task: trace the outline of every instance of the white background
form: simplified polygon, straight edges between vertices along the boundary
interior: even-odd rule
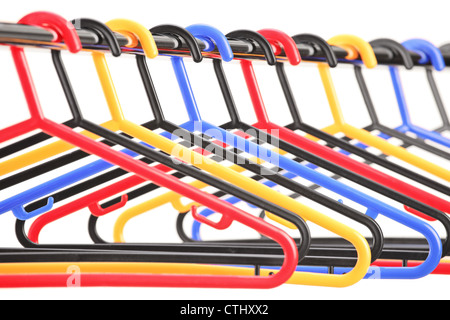
[[[291,35],[302,33],[313,33],[327,39],[335,35],[346,33],[354,34],[368,41],[385,36],[401,42],[410,38],[424,38],[438,45],[450,42],[447,1],[428,1],[425,8],[422,1],[378,1],[374,2],[354,1],[287,1],[280,3],[265,0],[216,2],[194,1],[91,1],[79,0],[75,2],[40,0],[10,2],[7,9],[2,10],[1,21],[13,22],[34,11],[52,11],[70,19],[86,17],[105,22],[117,18],[133,19],[150,28],[160,24],[174,24],[185,27],[198,22],[213,25],[225,33],[238,29],[258,30],[264,28],[277,28]],[[322,288],[287,285],[271,290],[225,290],[148,288],[144,289],[84,288],[0,290],[0,298],[82,299],[315,299],[448,299],[449,276],[431,275],[421,280],[380,280],[364,281],[345,289]],[[327,126],[331,120],[327,103],[315,67],[306,63],[296,68],[287,68],[293,84],[297,98],[301,103],[304,120],[319,127]],[[81,105],[88,118],[101,123],[109,119],[104,99],[93,69],[92,61],[86,53],[75,56],[64,55]],[[139,78],[132,58],[109,59],[111,68],[125,114],[131,120],[141,123],[152,118]],[[29,58],[46,116],[62,122],[70,117],[47,50],[30,50]],[[209,60],[197,65],[186,61],[203,119],[219,125],[226,121],[227,115]],[[171,207],[165,206],[159,210],[132,220],[125,230],[126,239],[131,242],[179,241],[174,230],[176,213]],[[149,63],[167,118],[181,125],[187,118],[169,61],[163,57]],[[403,77],[413,118],[429,129],[439,125],[435,108],[425,81],[423,69]],[[2,73],[2,101],[12,112],[0,119],[1,128],[25,119],[28,115],[7,49],[1,49]],[[351,68],[343,67],[332,71],[341,103],[349,123],[362,127],[368,124]],[[86,231],[87,212],[81,212],[44,228],[40,243],[91,243]],[[391,84],[385,68],[381,67],[374,71],[365,72],[375,102],[383,119],[393,126],[399,123]],[[266,105],[274,122],[288,124],[287,109],[273,70],[261,63],[255,63]],[[238,65],[230,62],[226,69],[242,118],[249,123],[255,119]],[[16,246],[12,213],[0,217],[1,245]],[[418,236],[405,228],[381,217],[379,221],[387,236]],[[112,240],[111,229],[119,212],[103,218],[100,227],[105,239]],[[450,105],[450,97],[445,87],[450,84],[450,73],[446,71],[437,76],[444,99]],[[43,182],[41,177],[2,193],[1,199]],[[226,236],[245,233],[251,237],[253,233],[235,226]],[[217,233],[205,227],[204,238],[214,238]],[[328,235],[323,229],[311,226],[314,235]],[[432,157],[435,162],[448,168],[450,163]],[[46,180],[67,171],[61,170],[47,176]],[[337,195],[321,190],[336,199]],[[429,158],[418,150],[411,151]],[[257,213],[243,205],[247,211]],[[383,199],[398,208],[402,207]],[[345,202],[357,208],[357,204]],[[365,236],[368,231],[360,230]]]

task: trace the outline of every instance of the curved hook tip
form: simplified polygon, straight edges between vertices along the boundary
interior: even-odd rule
[[[394,40],[387,38],[380,38],[374,40],[368,43],[374,48],[378,47],[386,49],[391,53],[391,59],[397,56],[401,59],[404,67],[408,70],[414,69],[414,63],[410,53],[403,45]]]
[[[339,35],[332,38],[328,40],[329,45],[342,46],[344,47],[349,46],[355,49],[359,54],[365,66],[370,69],[375,68],[378,64],[378,62],[372,47],[369,43],[358,37],[354,35],[345,34]]]
[[[232,61],[234,58],[234,54],[226,36],[219,30],[211,26],[204,24],[194,24],[186,28],[194,37],[199,38],[206,41],[208,45],[207,51],[211,51],[215,49],[211,47],[211,42],[214,43],[217,47],[223,61],[228,62]]]
[[[325,54],[326,60],[330,67],[334,68],[338,66],[338,60],[335,54],[330,45],[327,41],[322,38],[316,35],[312,34],[299,34],[292,37],[294,41],[298,44],[304,43],[311,44],[318,46],[323,52]]]
[[[84,29],[92,31],[98,38],[97,41],[97,45],[105,41],[107,45],[108,45],[112,55],[115,57],[121,56],[122,52],[120,45],[113,31],[105,24],[99,21],[87,18],[79,18],[72,20],[72,23],[77,30],[81,30]]]
[[[176,36],[178,44],[177,48],[181,44],[178,40],[178,38],[182,39],[186,44],[191,54],[192,58],[194,62],[199,63],[203,61],[203,57],[202,53],[194,36],[186,30],[176,25],[162,24],[164,25],[159,25],[150,29],[151,34],[166,34]]]
[[[124,19],[113,19],[105,24],[112,30],[118,32],[123,32],[127,35],[133,37],[133,46],[139,41],[146,56],[151,59],[155,58],[159,55],[159,51],[155,42],[153,36],[149,30],[142,25],[132,20]]]
[[[253,44],[257,43],[263,52],[267,62],[269,65],[274,66],[277,64],[277,61],[273,47],[266,38],[259,33],[250,30],[240,29],[229,33],[225,36],[229,39],[241,39],[251,41],[253,49],[252,51],[255,49]]]
[[[51,12],[43,11],[38,11],[27,15],[20,19],[18,23],[23,24],[36,26],[49,29],[57,36],[52,42],[59,42],[63,41],[67,46],[68,50],[72,53],[77,53],[82,50],[82,44],[75,27],[72,23],[61,16]]]
[[[423,57],[419,63],[425,64],[431,61],[431,63],[437,71],[442,71],[446,66],[442,53],[439,48],[430,42],[423,39],[415,39],[411,39],[406,41],[401,44],[409,50],[419,53]]]
[[[281,45],[285,52],[290,64],[295,66],[300,64],[302,60],[301,56],[296,43],[293,38],[292,38],[285,33],[279,30],[273,29],[262,29],[257,32],[263,35],[275,48],[277,52],[281,51]]]
[[[16,218],[20,220],[25,221],[40,215],[46,213],[52,209],[55,202],[53,197],[49,197],[46,205],[36,210],[31,212],[27,212],[22,205],[20,205],[12,209],[11,210]]]

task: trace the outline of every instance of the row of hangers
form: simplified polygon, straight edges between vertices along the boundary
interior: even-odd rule
[[[379,39],[368,43],[353,35],[336,36],[327,41],[315,35],[303,34],[292,37],[278,30],[268,29],[258,31],[238,30],[225,35],[211,26],[193,25],[185,29],[172,25],[162,25],[149,30],[137,22],[121,19],[103,23],[90,19],[67,20],[50,12],[37,12],[26,16],[16,24],[0,24],[1,41],[11,52],[31,117],[27,120],[0,130],[0,189],[4,192],[9,188],[23,185],[23,191],[0,201],[0,214],[13,214],[17,220],[15,233],[23,248],[0,248],[0,287],[59,287],[67,285],[67,270],[75,264],[81,269],[81,286],[117,286],[247,288],[273,288],[285,283],[329,287],[348,287],[364,279],[418,279],[433,273],[448,273],[450,269],[445,257],[449,256],[450,202],[446,199],[450,194],[450,169],[415,154],[408,149],[414,146],[446,161],[450,160],[450,139],[443,134],[450,124],[432,73],[446,69],[445,47],[439,49],[426,40],[416,39],[401,43],[388,39]],[[303,121],[285,67],[298,65],[304,60],[317,64],[335,124],[325,128],[316,128]],[[99,125],[84,117],[63,58],[63,51],[91,53],[112,119]],[[49,51],[73,118],[62,124],[45,117],[25,54],[27,46]],[[106,58],[109,53],[116,59],[123,55],[134,55],[148,101],[155,119],[139,125],[125,117]],[[197,63],[210,58],[231,120],[220,127],[202,119],[185,64],[190,57]],[[399,68],[411,69],[424,66],[444,124],[432,132],[412,122],[401,82]],[[129,220],[168,204],[179,213],[175,230],[183,243],[126,243],[124,229]],[[147,62],[161,55],[170,58],[190,120],[183,124],[172,123],[163,111]],[[330,71],[342,63],[352,65],[372,122],[371,126],[360,128],[346,123]],[[389,67],[403,122],[401,127],[390,128],[380,122],[362,71],[375,68],[381,61]],[[255,60],[263,60],[275,70],[289,107],[292,124],[284,127],[272,121],[266,109],[255,71]],[[87,227],[93,244],[41,244],[38,239],[44,226],[85,209],[92,213]],[[232,61],[240,63],[257,120],[254,124],[243,122],[222,65]],[[240,223],[259,233],[261,238],[206,241],[201,237],[201,227],[206,226],[219,230],[227,230],[234,223]],[[385,237],[377,219],[380,215],[421,235],[413,239]],[[27,189],[27,181],[73,164],[92,155],[100,159]],[[114,227],[114,243],[105,241],[98,232],[98,219],[124,208]],[[367,238],[352,227],[302,202],[307,199],[361,225],[371,233]],[[334,234],[337,238],[313,238],[309,224],[321,227]],[[183,227],[189,214],[195,218],[189,235]],[[262,214],[258,216],[240,208],[243,201]],[[320,192],[321,187],[345,200],[337,200]],[[397,164],[392,158],[403,161],[417,170]],[[166,188],[166,193],[154,197],[151,192]],[[435,222],[445,231],[443,236],[432,226]],[[362,187],[356,188],[344,183],[343,178]],[[276,185],[285,188],[289,194],[275,190]],[[384,198],[401,205],[401,209],[386,202]],[[400,139],[401,145],[390,143],[391,138]],[[298,177],[308,181],[309,185],[296,181]],[[381,154],[372,153],[369,148],[376,148]],[[365,210],[355,209],[350,203],[354,203]],[[193,182],[184,182],[185,177],[194,178]],[[33,222],[27,231],[25,225],[27,221]],[[380,196],[368,195],[363,188]],[[134,200],[140,204],[127,207]],[[184,205],[183,197],[192,201]]]

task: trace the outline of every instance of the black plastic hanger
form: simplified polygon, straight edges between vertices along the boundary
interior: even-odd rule
[[[64,91],[68,94],[69,105],[73,114],[74,118],[77,122],[77,126],[84,129],[133,151],[181,172],[186,175],[190,176],[202,181],[207,184],[239,197],[246,201],[280,216],[294,224],[299,229],[301,241],[299,248],[300,257],[304,257],[308,251],[310,239],[307,226],[301,218],[294,214],[254,195],[244,190],[242,190],[191,167],[183,164],[175,164],[169,156],[146,147],[129,139],[129,138],[115,133],[84,119],[79,108],[74,94],[64,69],[61,58],[61,52],[54,50],[52,56],[63,86]],[[24,222],[19,220],[16,222],[16,233],[22,244],[26,247],[45,249],[96,250],[103,249],[102,245],[37,245],[29,241],[24,231]],[[208,263],[208,258],[219,259],[221,251],[231,249],[216,246],[213,248],[209,245],[204,246],[200,245],[191,250],[193,255],[197,255],[203,258],[203,263]],[[176,252],[177,249],[185,254],[189,251],[185,249],[193,246],[184,244],[178,245],[168,245],[158,244],[150,249],[144,245],[140,250],[157,251],[163,251]],[[82,19],[77,21],[79,25],[94,28],[98,32],[111,32],[106,26],[92,20]],[[246,248],[240,245],[236,249],[236,257],[239,258],[240,250],[244,255],[251,251],[253,255],[255,252],[264,255],[268,248],[251,246]],[[113,250],[130,250],[134,251],[141,246],[134,245],[131,247],[127,245],[115,244]],[[227,263],[233,263],[231,258]],[[110,43],[111,47],[116,44]],[[272,248],[279,251],[279,248]]]
[[[373,239],[377,242],[374,246],[374,260],[380,254],[376,254],[376,252],[381,250],[382,245],[379,241],[382,237],[378,226],[373,224],[369,226],[369,228],[373,234]],[[328,199],[324,198],[328,205],[328,207],[334,208],[338,205],[343,207],[345,211],[346,209],[344,205],[338,204],[333,200]],[[162,113],[158,117],[159,110],[155,108],[155,118],[158,120],[163,119]],[[284,183],[293,186],[292,182],[285,178],[280,176],[284,181]],[[252,167],[254,172],[260,172],[260,167],[253,165]],[[91,235],[94,235],[95,240],[100,240],[95,232],[91,229]],[[360,216],[362,220],[370,221],[367,216],[361,215]],[[77,100],[73,97],[68,98],[72,103]],[[153,130],[156,128],[154,127],[155,121],[151,127],[149,125],[145,125]],[[205,140],[203,146],[208,146],[206,145],[210,143]],[[311,193],[308,189],[303,187],[304,191]],[[173,130],[180,129],[177,127],[173,127]],[[91,219],[91,221],[90,226],[94,225],[93,224]],[[160,109],[159,104],[156,108]],[[299,185],[296,186],[297,190],[300,185]],[[172,34],[173,27],[170,32]],[[152,28],[153,33],[156,32]],[[59,70],[64,69],[60,67]],[[151,100],[153,98],[150,94]],[[91,218],[95,220],[97,218]],[[143,59],[145,63],[145,59]],[[152,86],[152,84],[149,85]]]
[[[403,147],[415,146],[445,159],[450,160],[450,153],[446,152],[427,143],[422,139],[413,138],[405,134],[384,125],[380,122],[369,91],[360,66],[355,65],[355,74],[363,96],[372,124],[364,128],[365,130],[370,131],[377,130],[392,137],[400,139],[403,143]],[[408,51],[399,43],[390,39],[378,39],[371,42],[370,43],[372,47],[382,47],[391,50],[396,55],[400,56],[405,68],[409,70],[413,68],[413,61]]]
[[[430,87],[433,93],[434,98],[436,102],[441,119],[443,123],[441,127],[435,129],[434,131],[441,133],[445,131],[450,131],[450,117],[446,109],[440,93],[435,79],[434,74],[433,68],[429,67],[425,67],[428,81],[430,85]]]
[[[276,180],[285,187],[292,189],[297,190],[306,196],[338,212],[342,211],[349,215],[355,215],[356,211],[340,204],[338,204],[341,208],[336,209],[337,205],[336,201],[330,199],[313,192],[306,188],[278,174],[272,174],[267,175],[261,174],[261,167],[242,157],[240,155],[229,150],[218,147],[213,150],[219,159],[234,159],[234,162],[248,170],[259,174],[259,178],[254,177],[255,180],[265,178],[273,181]],[[163,114],[161,106],[154,87],[146,61],[143,56],[137,56],[137,61],[141,75],[153,112],[158,123],[158,127],[172,133],[176,132],[184,137],[191,136],[190,141],[194,141],[196,145],[205,149],[211,142],[203,137],[200,140],[197,136],[195,139],[193,134],[166,120]],[[369,229],[374,235],[375,242],[379,240],[381,235],[379,227],[373,224],[373,220],[364,215],[358,213],[360,221],[364,221]],[[150,30],[154,34],[164,31],[163,25]],[[374,257],[378,256],[375,251],[381,248],[378,244],[374,244]],[[91,220],[98,220],[95,217],[91,217]],[[91,234],[96,234],[96,231],[91,231]],[[154,130],[153,126],[151,129]]]
[[[283,63],[277,63],[277,72],[292,116],[295,122],[287,127],[292,130],[301,130],[328,142],[330,147],[338,147],[356,154],[364,158],[364,154],[368,154],[367,159],[376,160],[377,164],[385,163],[383,166],[395,171],[399,169],[405,170],[404,169],[395,165],[391,167],[385,160],[374,155],[364,150],[354,146],[347,142],[334,137],[320,130],[314,128],[302,122],[292,90],[290,86],[289,81],[285,72]],[[333,51],[329,49],[329,44],[321,38],[313,35],[308,34],[306,35],[298,35],[293,37],[296,43],[310,43],[313,41],[324,52],[328,52],[327,56],[333,55]],[[430,215],[445,225],[448,225],[448,217],[440,211],[433,209],[435,212]],[[335,66],[336,59],[330,57],[327,61],[331,67]],[[400,196],[397,201],[402,202],[403,195],[392,193],[396,197]],[[339,173],[333,178],[338,178],[342,177]],[[292,194],[291,197],[298,197],[299,195]],[[413,202],[420,203],[420,202],[410,198]],[[312,188],[317,188],[320,186],[312,186]],[[280,142],[280,148],[283,149],[283,148]],[[414,251],[414,246],[410,248]],[[448,248],[444,251],[448,253]],[[387,239],[385,240],[388,242],[392,242]]]
[[[278,76],[283,89],[290,112],[294,122],[286,127],[292,130],[301,130],[326,142],[331,147],[338,147],[362,158],[372,163],[374,163],[408,178],[412,180],[420,183],[445,194],[450,196],[450,187],[444,185],[434,180],[419,174],[371,153],[365,150],[353,145],[347,141],[340,139],[311,126],[303,122],[287,76],[282,63],[278,63],[276,67]],[[322,49],[322,51],[327,52],[332,55],[333,51],[329,49],[329,45],[325,40],[320,37],[308,34],[301,34],[293,37],[294,41],[298,44],[305,42],[310,43],[314,38],[314,44]],[[336,57],[332,59],[328,58],[327,61],[331,67],[336,66],[335,61]]]
[[[160,121],[164,119],[159,103],[155,105],[155,100],[157,103],[157,98],[154,92],[151,92],[155,90],[154,89],[149,76],[147,80],[144,77],[144,83],[147,82],[146,84],[147,92],[149,95],[150,100],[153,101],[152,107],[155,114],[155,118],[156,118]],[[141,74],[142,75],[148,74],[148,70],[145,64],[145,59],[138,57],[138,65],[141,59],[143,61],[141,68],[140,66]],[[169,125],[162,123],[166,127],[161,127],[167,131],[172,132],[176,130],[180,130],[180,128],[175,126],[176,127],[170,127]],[[390,190],[386,188],[383,189],[385,189],[384,194],[389,196],[392,197],[392,192],[385,190]],[[293,150],[286,149],[284,148],[288,145],[286,143],[282,149],[289,151]],[[445,222],[445,218],[440,217],[441,220],[442,218],[444,224],[449,222]],[[416,207],[421,205],[422,204],[416,203],[414,204]],[[217,67],[218,62],[221,62],[218,60],[214,62]],[[273,178],[273,174],[269,179],[270,180],[275,181]],[[292,187],[292,183],[290,183],[290,189],[293,190]],[[355,180],[355,176],[360,177],[354,174],[353,173],[353,177]],[[332,201],[334,202],[333,206],[335,207],[336,206],[336,202]],[[231,94],[228,100],[232,99]],[[282,146],[282,143],[280,142],[279,146]],[[408,198],[404,197],[403,196],[403,200]],[[206,147],[204,143],[202,147]],[[411,199],[408,200],[411,202]],[[160,114],[159,116],[156,114]],[[185,134],[189,134],[191,133],[187,133]],[[310,162],[314,162],[314,160]],[[437,214],[436,212],[435,210],[435,214]],[[291,153],[295,154],[294,152]],[[309,159],[305,159],[308,160],[309,162]],[[224,89],[224,87],[221,88]],[[255,172],[254,169],[253,172]],[[282,185],[281,182],[280,185]],[[196,139],[191,139],[194,140]]]
[[[440,127],[432,131],[440,132],[441,133],[445,131],[450,131],[450,117],[447,111],[443,101],[438,87],[434,76],[434,72],[432,67],[425,67],[425,68],[429,84],[434,96],[443,125]],[[446,44],[438,48],[444,53],[450,51],[450,44]]]
[[[214,60],[214,66],[232,121],[222,127],[228,129],[240,129],[251,134],[259,131],[248,124],[236,121],[240,119],[230,91],[224,71],[220,60]],[[422,211],[416,208],[424,205],[414,199],[405,196],[381,185],[375,183],[350,171],[344,169],[342,171],[346,178],[384,195],[401,203],[414,203],[416,210]],[[342,169],[336,165],[325,162],[317,161],[316,157],[309,154],[296,147],[269,135],[261,135],[257,137],[266,142],[270,143],[272,142],[281,149],[309,162],[317,165],[341,176],[339,172],[338,168]],[[441,212],[435,209],[425,205],[431,216],[439,221],[444,225],[446,230],[448,230],[449,222],[449,218]],[[290,101],[290,107],[296,107],[294,99],[289,84],[287,77],[285,77],[282,86]],[[328,57],[332,57],[332,51],[326,43],[322,50]],[[316,37],[312,35],[306,35],[305,42],[312,42]],[[281,61],[276,64],[278,72],[284,65]],[[333,65],[337,60],[330,58],[330,64]],[[237,37],[239,34],[233,33],[227,37]],[[445,252],[448,252],[448,246],[446,246]],[[296,36],[298,42],[300,36]],[[261,137],[268,137],[267,140]]]
[[[397,260],[401,260],[405,268],[408,264],[408,261],[422,261],[427,258],[429,247],[426,240],[417,238],[418,239],[394,238],[384,238],[384,242],[383,251],[378,259]],[[333,247],[342,249],[351,247],[350,243],[343,239],[337,238],[319,238],[313,237],[311,244],[311,248],[324,246],[327,247]],[[185,231],[183,227],[184,221],[187,215],[185,214],[179,214],[177,220],[177,231],[181,239],[186,242],[195,242]],[[271,241],[263,238],[259,239],[246,240],[246,243],[266,243]],[[237,240],[226,240],[219,243],[225,244],[227,243],[232,244],[241,243]],[[218,241],[201,241],[204,243],[215,243]],[[300,195],[294,194],[290,196],[297,199]],[[305,262],[310,260],[306,258]],[[331,270],[330,273],[334,273]]]

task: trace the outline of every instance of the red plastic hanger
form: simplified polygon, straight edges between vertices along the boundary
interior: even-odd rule
[[[98,156],[109,162],[137,175],[143,179],[152,181],[161,186],[172,190],[205,206],[221,212],[223,216],[222,223],[229,226],[233,220],[248,226],[278,242],[285,253],[285,258],[282,269],[274,275],[269,277],[218,276],[200,275],[169,275],[159,274],[143,275],[83,274],[83,286],[143,286],[186,287],[243,288],[272,288],[283,284],[291,277],[295,270],[298,262],[298,254],[295,242],[286,233],[264,221],[253,216],[219,199],[179,181],[179,180],[145,164],[75,132],[71,128],[54,122],[44,117],[23,48],[11,47],[11,51],[31,116],[30,119],[4,129],[0,130],[0,142],[4,142],[35,130],[41,130],[49,135],[56,137],[80,148],[85,152]],[[35,12],[21,19],[19,23],[43,27],[51,30],[57,35],[54,40],[58,42],[64,40],[70,52],[77,53],[82,49],[80,40],[72,24],[60,16],[47,12]],[[16,287],[49,286],[67,286],[67,275],[63,275],[22,275],[0,276],[0,286]],[[201,221],[215,227],[219,225],[208,220]]]
[[[450,203],[432,194],[426,192],[409,184],[383,173],[368,165],[357,161],[330,148],[319,144],[302,136],[291,130],[271,122],[264,104],[254,70],[252,62],[248,60],[242,60],[241,65],[258,121],[254,126],[262,130],[278,130],[280,139],[284,140],[305,150],[363,176],[385,186],[443,212],[450,213]],[[275,49],[275,52],[281,52],[281,43],[287,55],[292,62],[300,62],[300,55],[295,41],[282,32],[270,29],[260,30],[259,33],[266,37]],[[428,217],[429,222],[436,220]],[[420,212],[414,211],[418,216]],[[406,209],[411,212],[412,210],[408,208]],[[425,217],[422,213],[420,217]]]
[[[335,163],[397,191],[437,209],[448,213],[450,208],[450,203],[438,197],[424,191],[375,169],[366,164],[361,163],[330,148],[321,145],[303,137],[291,130],[271,122],[269,118],[255,74],[252,62],[247,60],[242,60],[241,64],[244,75],[251,97],[256,116],[258,121],[254,126],[262,130],[278,130],[279,138],[310,152],[315,154]],[[290,59],[291,63],[300,61],[299,54],[295,41],[294,40],[278,30],[267,29],[259,31],[273,46],[276,54],[280,54],[282,50],[279,44],[282,44],[287,55],[293,55]],[[403,262],[382,260],[376,262],[372,265],[383,267],[401,267]],[[440,263],[434,274],[450,274],[450,268],[448,263]],[[408,211],[424,218],[429,221],[434,221],[436,220],[410,208],[404,208]],[[421,264],[417,261],[415,262],[408,262],[408,267],[414,267]]]
[[[84,209],[88,208],[95,217],[100,217],[119,209],[125,206],[128,200],[127,195],[123,195],[120,202],[112,207],[104,208],[100,207],[101,202],[146,182],[147,180],[137,175],[134,175],[114,183],[108,186],[90,193],[87,195],[52,210],[47,213],[40,216],[32,223],[29,229],[28,234],[29,239],[36,244],[39,243],[39,236],[43,228],[49,224],[69,215]],[[160,164],[153,167],[156,169],[166,173],[167,173],[173,170],[165,165]],[[195,151],[206,155],[206,151],[202,149],[196,149]]]

